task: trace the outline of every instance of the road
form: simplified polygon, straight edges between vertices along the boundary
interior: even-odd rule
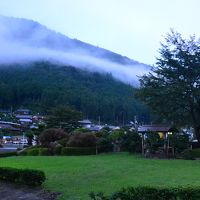
[[[0,153],[9,152],[17,151],[17,148],[21,148],[24,146],[21,144],[3,144],[3,148],[0,148]]]

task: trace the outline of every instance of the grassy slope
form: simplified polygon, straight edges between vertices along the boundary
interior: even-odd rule
[[[20,157],[0,158],[0,166],[7,166],[21,168],[31,168],[44,170],[48,178],[44,185],[44,188],[64,193],[61,199],[80,200],[78,199],[84,200],[89,199],[87,194],[91,191],[103,191],[107,193],[110,193],[119,189],[122,187],[137,185],[175,186],[180,185],[200,185],[200,161],[169,160],[154,160],[146,159],[122,153],[123,154],[116,154],[92,156],[70,157]]]

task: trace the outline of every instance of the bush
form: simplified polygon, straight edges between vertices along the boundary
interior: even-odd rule
[[[196,158],[200,158],[200,149],[188,149],[184,150],[181,154],[181,155],[183,158],[184,159],[188,160],[192,160]]]
[[[39,186],[44,182],[46,178],[44,172],[39,170],[23,169],[8,168],[4,167],[5,168],[0,168],[0,180],[10,182],[21,184],[24,184],[30,186]]]
[[[22,150],[18,152],[18,155],[22,156],[26,156],[27,154],[27,150]]]
[[[7,152],[3,153],[0,153],[0,157],[4,157],[17,156],[17,152]]]
[[[97,145],[98,147],[98,153],[106,152],[110,152],[113,151],[113,145],[111,141],[107,138],[99,138]]]
[[[54,154],[57,155],[61,155],[62,149],[63,147],[62,146],[58,144],[54,149]]]
[[[64,138],[62,139],[57,141],[58,143],[59,144],[63,146],[64,148],[67,144],[68,140],[68,138]]]
[[[95,155],[96,153],[96,148],[94,147],[63,147],[61,153],[63,155],[72,156],[72,155],[76,156],[81,155]]]
[[[39,137],[39,140],[42,146],[44,147],[48,147],[51,142],[54,142],[68,137],[67,133],[62,129],[50,128],[51,129],[47,129],[43,131]]]
[[[26,155],[31,156],[38,156],[39,154],[39,148],[31,148],[33,149],[28,149]]]
[[[18,155],[23,156],[27,155],[29,150],[39,148],[36,146],[30,146],[32,147],[28,147],[21,150],[19,150]]]
[[[122,142],[122,149],[130,152],[131,153],[141,153],[142,149],[141,150],[142,144],[142,139],[138,133],[133,131],[126,131],[126,134],[123,135]]]
[[[79,134],[71,135],[67,144],[67,146],[72,147],[92,147],[96,146],[97,140],[96,136],[94,134],[88,133],[81,133],[83,134]]]
[[[39,155],[42,156],[48,156],[49,154],[48,148],[39,148]]]
[[[157,200],[155,199],[164,200],[199,200],[200,198],[200,188],[194,187],[187,187],[181,188],[183,187],[175,188],[162,188],[141,186],[133,188],[135,187],[124,188],[119,191],[114,193],[110,196],[106,196],[102,193],[90,193],[89,195],[92,200]]]
[[[181,134],[183,135],[176,133],[169,136],[170,145],[175,149],[175,153],[180,153],[187,149],[188,149],[189,145],[190,147],[189,136],[186,134]]]

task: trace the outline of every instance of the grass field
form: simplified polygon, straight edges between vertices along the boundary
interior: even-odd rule
[[[47,179],[44,185],[44,188],[60,192],[64,195],[59,199],[70,200],[89,200],[88,193],[92,191],[98,192],[101,191],[108,193],[114,192],[122,187],[130,186],[143,185],[168,186],[191,185],[200,185],[200,161],[172,160],[167,160],[145,159],[125,153],[120,153],[118,154],[111,154],[94,156],[60,157],[31,157],[25,156],[4,158],[0,158],[0,166],[5,166],[21,168],[29,168],[42,170],[47,174]]]

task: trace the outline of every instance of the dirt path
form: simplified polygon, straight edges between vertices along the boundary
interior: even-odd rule
[[[56,200],[56,199],[59,195],[59,193],[54,193],[42,190],[43,189],[37,188],[31,188],[24,186],[19,186],[11,184],[4,183],[0,182],[0,200]]]

